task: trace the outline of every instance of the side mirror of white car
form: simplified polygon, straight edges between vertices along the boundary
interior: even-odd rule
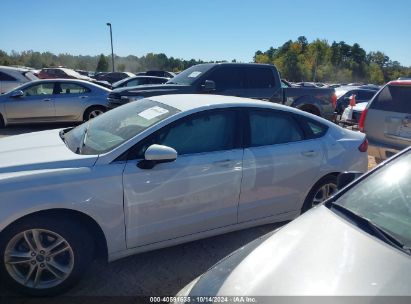
[[[25,94],[24,93],[22,90],[15,90],[17,91],[13,91],[10,96],[10,97],[15,98],[21,97]]]
[[[174,149],[170,147],[162,145],[152,144],[154,145],[149,146],[145,152],[145,159],[141,161],[137,164],[138,167],[142,169],[152,169],[156,164],[170,162],[176,160],[177,156],[177,151]]]

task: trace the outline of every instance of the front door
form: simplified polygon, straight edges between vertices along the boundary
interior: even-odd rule
[[[54,82],[45,82],[28,86],[23,89],[23,96],[19,97],[9,97],[5,104],[7,120],[10,122],[39,122],[43,121],[45,122],[53,120],[55,116],[54,99]]]
[[[206,111],[179,120],[175,123],[158,131],[138,144],[130,153],[123,176],[127,242],[129,248],[172,239],[237,223],[237,210],[241,183],[243,150],[239,146],[236,134],[240,131],[237,127],[237,113],[233,109],[224,111]],[[177,150],[178,156],[176,162],[157,164],[153,169],[141,169],[137,167],[138,162],[144,157],[144,151],[152,144],[160,144],[172,147]]]

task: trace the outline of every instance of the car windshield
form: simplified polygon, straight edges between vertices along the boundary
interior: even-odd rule
[[[359,183],[340,197],[335,203],[344,207],[364,218],[368,220],[373,224],[393,236],[406,246],[411,248],[411,186],[411,151],[389,163],[382,168]]]
[[[196,65],[189,68],[185,70],[167,82],[167,84],[181,84],[190,85],[194,83],[199,77],[210,69],[213,65],[209,64],[202,64],[200,65]]]
[[[96,155],[106,153],[110,151],[124,143],[155,124],[179,112],[179,110],[170,106],[148,99],[143,99],[137,102],[133,102],[117,108],[93,119],[61,135],[65,141],[68,148],[74,152],[79,154]]]

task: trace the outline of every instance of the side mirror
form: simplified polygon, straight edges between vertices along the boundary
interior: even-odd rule
[[[22,90],[15,90],[17,91],[13,91],[10,96],[10,97],[15,98],[21,97],[25,94],[24,93]]]
[[[337,178],[337,186],[338,190],[342,189],[343,188],[355,180],[363,174],[364,173],[358,172],[342,172],[344,173],[340,173]]]
[[[202,87],[203,91],[207,92],[211,92],[216,90],[216,85],[214,81],[210,80],[205,80],[204,85],[202,85]]]
[[[149,146],[145,152],[145,159],[141,161],[137,164],[138,167],[142,169],[152,169],[156,164],[170,162],[176,160],[177,156],[177,151],[174,149],[170,147],[162,145],[152,144],[154,145]]]

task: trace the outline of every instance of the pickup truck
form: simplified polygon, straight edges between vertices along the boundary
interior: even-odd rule
[[[185,70],[164,84],[156,85],[144,85],[133,87],[115,89],[109,94],[109,98],[108,108],[111,109],[129,102],[152,96],[170,94],[214,94],[253,98],[292,106],[330,120],[334,119],[334,112],[337,98],[333,89],[327,88],[304,88],[292,87],[285,82],[281,81],[279,73],[275,65],[261,64],[227,63],[207,63],[193,66]]]

